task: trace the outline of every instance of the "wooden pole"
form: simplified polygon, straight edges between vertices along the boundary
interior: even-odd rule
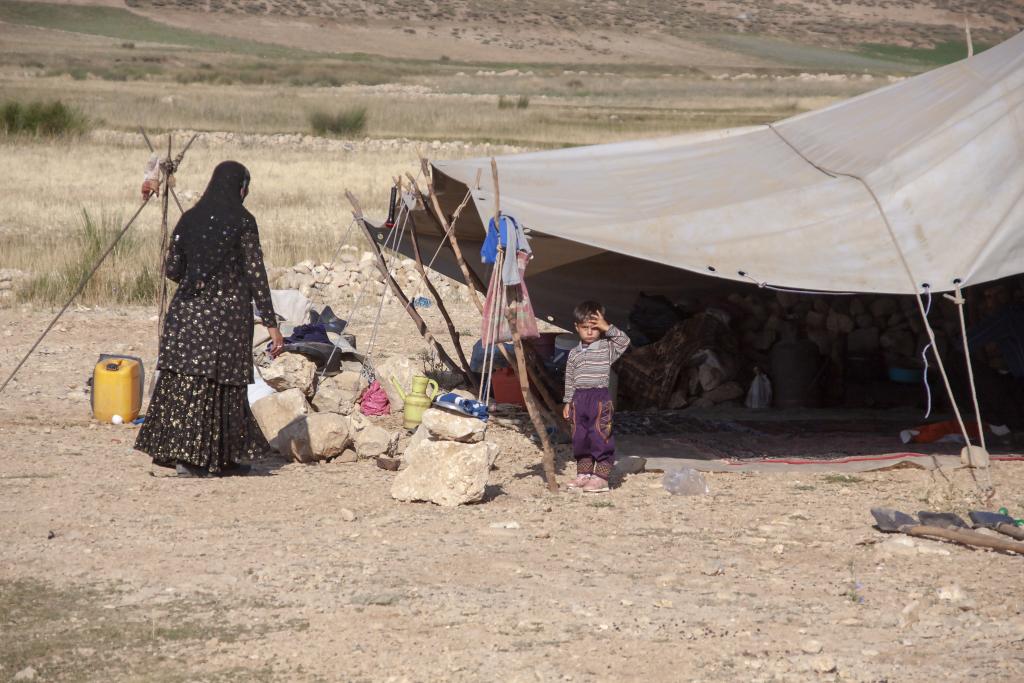
[[[410,212],[409,217],[411,232],[411,241],[418,270],[428,290],[432,295],[446,324],[455,349],[462,366],[463,372],[474,391],[479,387],[470,370],[470,366],[461,346],[460,336],[458,332],[440,294],[430,280],[423,263],[418,241],[418,235],[415,221]]]
[[[346,190],[346,196],[353,207],[353,215],[362,229],[367,240],[372,247],[376,256],[377,266],[398,299],[403,302],[405,309],[412,319],[420,333],[428,343],[437,353],[442,362],[454,372],[463,374],[463,370],[454,361],[432,334],[428,327],[398,283],[390,273],[384,260],[381,250],[365,220],[362,210],[356,198],[350,191]],[[468,376],[466,381],[471,381]]]
[[[471,294],[471,299],[479,312],[483,315],[483,305],[479,298],[476,288],[471,283],[471,272],[464,258],[456,236],[445,216],[438,201],[426,158],[421,157],[421,164],[426,179],[429,196],[437,219],[445,233],[449,235],[449,243],[468,286]]]
[[[162,273],[165,267],[168,244],[168,219],[169,197],[171,189],[172,172],[168,169],[164,173],[164,185],[161,200],[161,236],[160,241],[161,245],[160,252],[162,260],[160,265]],[[167,306],[168,286],[166,277],[161,277],[161,287],[159,299],[158,330],[158,343],[162,339],[164,322]],[[172,151],[172,134],[168,134],[166,161],[170,162]]]
[[[483,306],[477,294],[485,294],[486,288],[476,273],[469,268],[463,257],[454,228],[455,223],[468,202],[470,195],[462,202],[449,223],[441,210],[432,181],[427,160],[421,157],[421,164],[427,183],[430,202],[419,189],[414,178],[409,177],[413,187],[419,195],[428,215],[432,217],[448,236],[450,246],[471,293],[471,297],[482,316]],[[534,387],[537,387],[547,409],[550,413],[549,418],[553,424],[560,424],[561,412],[559,405],[547,390],[537,369],[528,365],[527,369]],[[498,344],[497,348],[510,367],[514,365],[513,359],[502,344]],[[480,175],[478,171],[477,184],[479,186]],[[484,226],[485,234],[488,227]],[[430,205],[434,210],[430,211]]]
[[[555,471],[555,455],[547,430],[531,392],[524,348],[518,329],[514,304],[518,297],[518,290],[513,287],[507,287],[509,305],[505,312],[512,334],[516,358],[516,363],[513,367],[519,380],[522,395],[532,422],[541,442],[543,452],[542,463],[545,478],[549,492],[557,492],[558,486]],[[495,198],[494,217],[495,225],[500,227],[500,196],[498,170],[496,160],[492,157],[491,164]],[[518,259],[517,253],[506,254],[505,258]]]

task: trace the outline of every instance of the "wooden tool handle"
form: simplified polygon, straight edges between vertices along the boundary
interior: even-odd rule
[[[1014,525],[1005,523],[1003,524],[998,524],[995,528],[995,530],[1003,534],[1018,540],[1024,541],[1024,528],[1020,528]]]
[[[941,538],[961,543],[965,545],[988,548],[996,550],[1013,552],[1024,555],[1024,544],[987,536],[973,531],[947,529],[931,526],[916,526],[905,529],[905,533],[912,536]]]

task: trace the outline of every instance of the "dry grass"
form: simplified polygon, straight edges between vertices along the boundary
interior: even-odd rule
[[[77,283],[83,256],[90,253],[84,234],[83,210],[100,226],[98,239],[105,243],[138,205],[142,168],[149,154],[143,149],[83,141],[76,143],[0,142],[0,206],[4,207],[0,222],[0,268],[13,268],[32,273],[36,277],[20,292],[24,298],[54,304]],[[328,258],[352,219],[342,191],[348,187],[361,197],[370,216],[385,213],[389,179],[398,172],[414,171],[418,164],[411,149],[386,153],[353,152],[340,156],[289,148],[243,149],[237,147],[197,148],[190,151],[177,177],[178,196],[189,197],[200,194],[214,165],[227,157],[246,163],[253,175],[252,193],[246,203],[259,221],[263,246],[270,264],[289,265],[305,258]],[[151,202],[130,232],[130,240],[100,272],[101,285],[86,291],[83,303],[145,302],[139,288],[129,286],[157,270],[160,213],[156,202]],[[172,203],[171,224],[179,213]]]

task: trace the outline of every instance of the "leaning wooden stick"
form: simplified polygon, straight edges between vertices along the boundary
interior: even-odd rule
[[[423,263],[421,253],[419,248],[417,228],[414,217],[410,213],[409,217],[411,232],[411,242],[418,271],[426,287],[433,297],[446,324],[456,352],[463,369],[463,373],[471,385],[475,392],[478,385],[471,372],[469,363],[461,346],[460,336],[439,292],[429,278]]]
[[[169,197],[172,183],[173,171],[166,169],[164,173],[164,185],[161,200],[161,234],[160,239],[161,269],[164,265],[168,247],[168,217]],[[159,298],[159,312],[157,325],[158,343],[162,339],[164,322],[167,307],[168,291],[167,278],[161,278],[161,286]],[[172,150],[172,135],[168,133],[166,160],[170,161]]]
[[[31,355],[86,286],[98,269],[131,227],[149,201],[150,197],[146,197],[135,212],[103,253],[97,260],[90,272],[83,277],[74,291],[63,306],[8,376],[0,387],[0,393],[2,393]]]
[[[513,367],[519,380],[522,393],[528,412],[542,444],[543,454],[542,460],[544,475],[549,491],[555,492],[559,489],[555,472],[555,455],[547,430],[531,392],[524,348],[518,329],[514,304],[517,297],[508,296],[509,304],[505,312],[511,330],[515,351],[516,363]],[[498,170],[496,160],[491,158],[492,175],[495,195],[494,221],[496,226],[500,226],[500,200]],[[506,254],[506,258],[517,259],[517,253]],[[508,286],[506,291],[512,293],[513,288]]]
[[[416,310],[412,302],[389,271],[380,248],[373,236],[364,216],[358,201],[350,191],[346,190],[346,196],[353,207],[353,216],[362,229],[367,240],[372,247],[376,258],[378,269],[382,274],[397,298],[404,303],[405,309],[412,319],[420,333],[437,353],[442,362],[454,372],[461,374],[464,372],[454,361],[432,334],[425,322]]]
[[[435,216],[446,233],[450,232],[449,243],[468,286],[470,290],[471,299],[479,312],[483,315],[483,307],[476,290],[471,284],[470,270],[464,258],[456,236],[444,214],[437,198],[427,160],[421,156],[421,165],[424,170],[430,200],[433,207]]]

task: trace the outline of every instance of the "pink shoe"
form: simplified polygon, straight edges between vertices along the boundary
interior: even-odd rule
[[[592,476],[593,475],[587,474],[579,474],[576,478],[567,484],[567,489],[582,489]]]
[[[608,492],[609,490],[608,481],[597,476],[591,476],[581,489],[585,493],[595,493]]]

